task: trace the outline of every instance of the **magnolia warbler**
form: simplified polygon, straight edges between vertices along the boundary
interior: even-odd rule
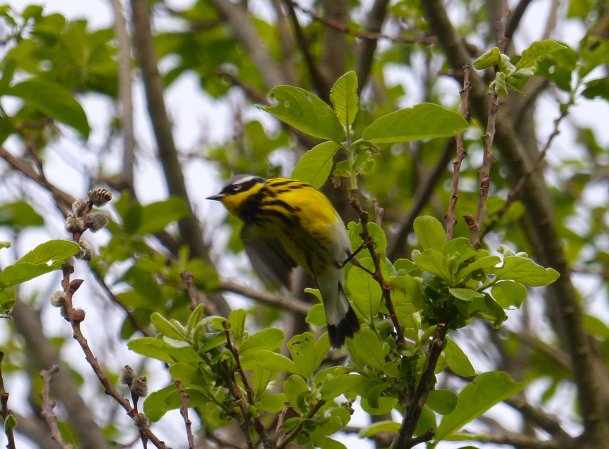
[[[346,337],[352,337],[359,328],[359,322],[345,295],[343,288],[344,278],[343,263],[351,254],[351,246],[343,221],[327,197],[309,184],[296,180],[284,178],[267,179],[249,174],[232,177],[219,194],[206,198],[219,201],[232,213],[244,222],[241,235],[247,253],[256,272],[266,284],[278,286],[282,284],[289,288],[291,270],[298,264],[314,277],[323,299],[329,336],[332,346],[338,348],[344,344]]]

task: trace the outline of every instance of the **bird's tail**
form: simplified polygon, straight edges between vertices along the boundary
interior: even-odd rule
[[[326,275],[318,276],[317,281],[323,300],[326,317],[328,333],[331,343],[334,348],[339,348],[343,346],[347,337],[352,337],[358,331],[360,326],[358,318],[349,303],[344,292],[342,284],[342,273],[337,269],[335,273],[334,270]]]

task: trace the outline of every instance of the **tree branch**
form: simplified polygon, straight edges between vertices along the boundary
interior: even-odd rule
[[[363,39],[358,42],[355,55],[355,69],[358,80],[358,95],[362,91],[367,84],[373,62],[378,40],[376,39]],[[368,13],[366,23],[364,27],[365,31],[368,35],[373,34],[378,35],[381,31],[387,12],[387,7],[390,0],[375,0]]]
[[[2,364],[4,357],[4,352],[0,351],[0,416],[2,419],[4,426],[5,434],[7,438],[7,449],[16,449],[16,447],[13,430],[16,422],[13,413],[8,406],[9,393],[5,389],[2,368]]]
[[[50,398],[50,387],[53,375],[59,371],[59,367],[57,365],[53,365],[50,369],[41,371],[40,376],[43,380],[43,388],[40,394],[43,405],[41,414],[47,422],[51,432],[52,439],[63,449],[73,449],[73,445],[66,443],[62,436],[58,426],[58,421],[53,411],[56,402]]]
[[[261,291],[229,281],[224,281],[221,286],[222,290],[239,294],[269,306],[281,308],[304,316],[309,312],[312,306],[311,304],[293,297],[289,297]]]

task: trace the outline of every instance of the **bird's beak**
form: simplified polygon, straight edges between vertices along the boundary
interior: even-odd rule
[[[220,201],[221,199],[224,195],[222,194],[218,194],[207,197],[206,199],[211,200],[213,200]]]

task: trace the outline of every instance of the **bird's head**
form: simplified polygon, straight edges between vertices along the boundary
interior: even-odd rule
[[[233,177],[229,180],[218,194],[207,197],[207,199],[220,201],[232,214],[238,215],[237,211],[242,203],[260,190],[267,179],[258,176],[250,175],[238,175]]]

